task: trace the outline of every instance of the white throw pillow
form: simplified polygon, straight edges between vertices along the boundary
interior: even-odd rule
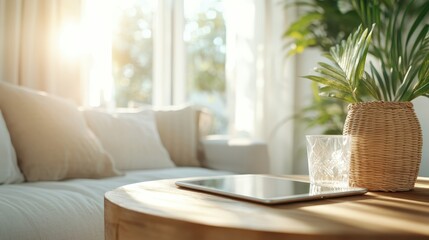
[[[88,125],[101,142],[104,148],[112,157],[116,167],[121,170],[133,170],[146,169],[174,167],[175,165],[171,160],[167,151],[162,144],[157,130],[153,110],[147,110],[136,112],[125,112],[109,113],[97,110],[85,110],[84,115]]]
[[[23,182],[24,178],[18,167],[17,162],[15,150],[13,147],[7,127],[0,110],[0,184],[18,183]]]

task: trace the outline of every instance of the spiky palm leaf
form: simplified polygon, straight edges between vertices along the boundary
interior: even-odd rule
[[[362,20],[363,28],[373,26],[370,33],[360,28],[345,41],[331,49],[328,57],[333,61],[334,65],[320,63],[316,71],[322,75],[306,77],[325,85],[322,89],[328,96],[335,97],[350,102],[356,102],[377,100],[384,101],[410,101],[419,96],[429,96],[429,26],[428,22],[429,14],[429,1],[416,5],[415,1],[406,1],[390,0],[378,1],[352,0],[353,5]],[[365,72],[364,68],[368,49],[371,55],[375,58],[376,62],[370,62],[370,73]],[[370,42],[372,33],[375,39]]]
[[[362,20],[364,26],[368,26],[373,23],[377,23],[377,27],[374,30],[374,40],[370,47],[370,52],[378,61],[378,69],[371,63],[371,75],[381,96],[375,100],[392,101],[410,101],[417,97],[429,94],[429,76],[428,72],[429,44],[429,26],[428,24],[429,2],[403,1],[385,0],[383,5],[380,1],[353,0],[352,3]]]
[[[320,74],[320,76],[306,76],[306,78],[318,82],[324,86],[320,89],[321,94],[340,99],[349,102],[358,102],[363,101],[362,96],[367,92],[371,93],[370,88],[365,84],[361,82],[370,76],[365,73],[364,69],[369,46],[371,39],[372,31],[359,27],[357,31],[348,37],[347,41],[342,41],[341,44],[334,46],[326,56],[333,64],[331,65],[321,62],[318,63],[319,66],[314,70]]]

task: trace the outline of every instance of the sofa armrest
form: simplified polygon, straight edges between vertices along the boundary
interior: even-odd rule
[[[269,163],[269,156],[267,146],[264,142],[245,139],[231,139],[221,136],[209,136],[202,140],[202,143],[205,155],[205,159],[203,161],[203,166],[213,169],[230,171],[237,173],[268,173],[270,168]]]

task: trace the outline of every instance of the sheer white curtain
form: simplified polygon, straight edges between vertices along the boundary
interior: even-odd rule
[[[184,14],[185,0],[163,0],[157,2],[155,29],[154,48],[154,94],[153,105],[162,106],[174,104],[182,104],[187,102],[186,95],[186,61],[185,44],[183,35],[185,24],[185,18]]]
[[[285,29],[286,22],[291,19],[286,19],[282,2],[275,0],[237,0],[233,1],[226,1],[227,47],[227,63],[228,101],[230,117],[230,132],[233,137],[246,137],[264,140],[268,142],[271,161],[271,173],[291,173],[293,156],[293,121],[282,121],[294,114],[295,98],[295,69],[292,59],[285,57],[284,42],[281,35]],[[287,16],[293,18],[293,13]]]
[[[81,26],[81,0],[40,0],[36,1],[28,0],[0,0],[0,81],[5,81],[52,93],[70,99],[79,104],[83,101],[83,90],[84,86],[81,73],[82,56],[77,53],[82,39],[78,39],[74,33],[78,32]]]

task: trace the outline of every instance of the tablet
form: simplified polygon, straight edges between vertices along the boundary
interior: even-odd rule
[[[295,202],[338,197],[364,194],[368,191],[364,188],[348,187],[334,187],[313,185],[307,182],[299,181],[283,177],[268,175],[249,174],[245,175],[235,175],[216,177],[195,178],[190,180],[180,180],[176,182],[176,186],[213,193],[235,198],[267,204],[274,204]]]

